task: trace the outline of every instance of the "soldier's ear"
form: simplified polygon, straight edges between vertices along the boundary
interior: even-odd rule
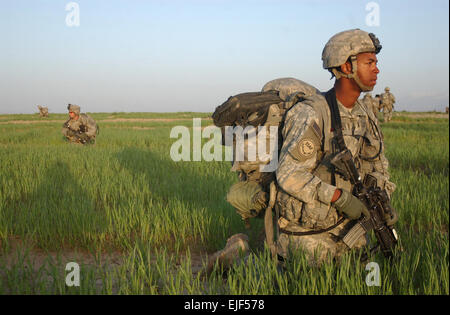
[[[352,66],[350,61],[346,61],[343,65],[340,66],[341,72],[345,73],[346,74],[351,74],[352,72]]]

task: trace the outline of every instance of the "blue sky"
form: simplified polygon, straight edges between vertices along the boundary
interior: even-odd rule
[[[72,1],[52,0],[0,0],[0,71],[0,113],[32,113],[37,111],[36,104],[47,105],[51,112],[66,112],[67,103],[79,104],[86,112],[175,112],[180,111],[211,112],[231,95],[252,91],[259,91],[266,82],[279,77],[294,77],[306,81],[324,91],[329,89],[333,83],[328,72],[322,69],[321,53],[326,42],[334,33],[353,28],[359,28],[376,34],[384,47],[378,57],[381,73],[373,94],[381,93],[387,85],[397,98],[396,109],[414,111],[442,110],[449,104],[449,20],[447,0],[413,1],[374,1],[379,7],[379,26],[366,26],[367,4],[372,1],[344,0],[276,0],[208,0],[161,1],[127,0],[78,0],[80,23],[78,27],[66,26],[66,5]]]

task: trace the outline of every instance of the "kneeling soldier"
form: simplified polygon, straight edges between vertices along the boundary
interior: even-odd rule
[[[68,106],[69,114],[70,118],[63,125],[62,134],[71,142],[79,143],[83,144],[90,143],[92,144],[95,143],[95,139],[98,129],[95,121],[89,116],[85,114],[80,114],[80,107],[76,105],[69,104]]]

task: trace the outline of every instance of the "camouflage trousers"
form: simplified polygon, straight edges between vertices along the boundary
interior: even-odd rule
[[[335,259],[339,259],[342,255],[350,250],[350,248],[342,242],[341,238],[353,225],[346,219],[342,224],[327,232],[316,234],[297,236],[284,233],[280,233],[277,243],[277,254],[285,258],[286,258],[294,251],[301,250],[305,256],[309,265],[314,266],[322,264],[323,262]],[[308,232],[312,230],[303,228],[297,224],[290,222],[284,218],[280,218],[279,223],[280,228],[295,232]],[[357,243],[352,249],[360,249],[367,245],[367,241],[365,236],[362,236]]]
[[[392,118],[392,111],[386,111],[384,114],[384,118],[385,122],[389,122]]]

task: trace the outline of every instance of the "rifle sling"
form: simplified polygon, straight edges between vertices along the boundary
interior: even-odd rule
[[[324,233],[329,231],[333,229],[339,225],[344,221],[344,218],[342,217],[333,225],[327,228],[319,230],[314,230],[303,232],[290,231],[283,229],[280,228],[280,232],[283,233],[290,235],[299,236],[312,235]]]
[[[342,126],[340,114],[337,102],[336,97],[335,89],[333,88],[326,92],[325,97],[329,107],[331,114],[331,125],[332,129],[336,134],[335,140],[337,140],[338,148],[341,152],[347,149],[344,139],[342,131]]]

